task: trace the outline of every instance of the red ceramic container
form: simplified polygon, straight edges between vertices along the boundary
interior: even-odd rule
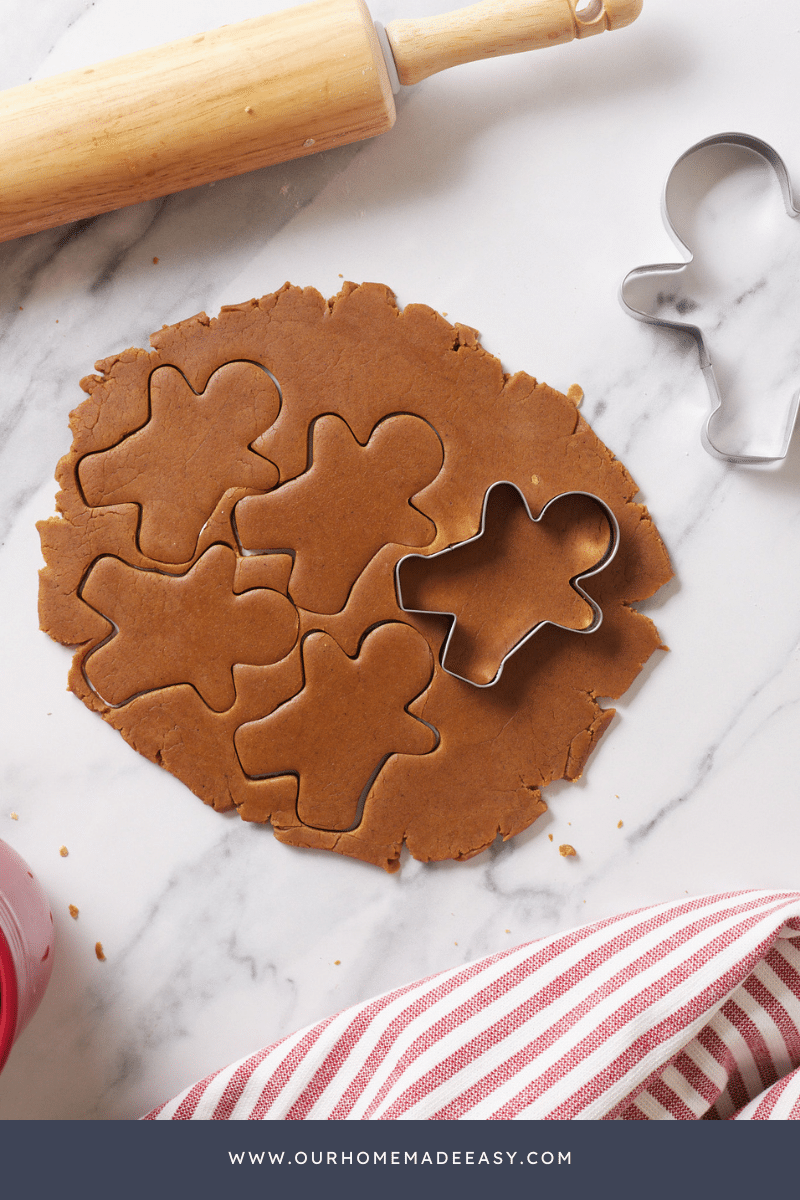
[[[54,934],[53,919],[46,896],[24,860],[6,842],[0,841],[0,1071],[4,1065],[14,1042],[35,1012],[42,998],[52,971]]]

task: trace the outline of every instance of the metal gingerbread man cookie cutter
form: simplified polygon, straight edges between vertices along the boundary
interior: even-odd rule
[[[786,409],[785,396],[791,385],[782,392],[781,409],[787,413],[780,443],[769,453],[736,452],[722,448],[712,435],[711,426],[730,398],[728,387],[720,384],[719,371],[712,360],[709,332],[718,333],[711,313],[705,327],[695,313],[699,306],[689,292],[681,296],[681,286],[692,280],[696,254],[684,241],[675,216],[687,202],[686,191],[691,188],[691,170],[705,183],[712,172],[707,155],[728,147],[729,154],[740,156],[740,170],[747,166],[747,158],[772,172],[780,188],[786,212],[791,219],[800,217],[800,207],[795,198],[786,164],[774,148],[760,139],[741,133],[722,133],[697,142],[676,161],[667,179],[662,198],[662,215],[666,228],[677,245],[689,258],[682,263],[669,263],[638,267],[625,277],[620,292],[622,307],[634,318],[658,326],[692,333],[698,345],[701,369],[710,393],[712,406],[701,432],[702,444],[709,454],[723,461],[739,464],[762,464],[780,462],[787,455],[800,404],[800,389],[795,385]],[[762,271],[760,281],[730,300],[728,316],[745,300],[753,299],[765,285],[769,272]],[[761,339],[761,330],[752,326],[746,331],[742,324],[740,342],[748,353]],[[793,361],[787,370],[796,380],[799,366]],[[675,319],[664,314],[670,305],[678,311]],[[779,384],[786,386],[786,379],[782,377]],[[763,420],[757,428],[763,433]],[[731,174],[737,169],[734,162]],[[750,419],[756,419],[751,410]]]
[[[500,679],[507,661],[540,630],[547,626],[563,629],[571,633],[586,635],[595,632],[601,626],[603,615],[600,606],[580,585],[582,581],[599,573],[613,560],[619,547],[620,533],[617,518],[606,503],[593,493],[577,490],[563,492],[551,498],[542,508],[538,516],[534,517],[524,495],[517,485],[505,480],[498,480],[491,484],[484,495],[479,531],[473,536],[430,555],[412,554],[403,556],[395,565],[395,585],[398,604],[403,612],[424,615],[446,616],[450,621],[448,632],[439,655],[440,665],[446,673],[477,688],[493,687]],[[451,611],[430,609],[415,609],[404,605],[400,576],[403,564],[409,560],[436,561],[480,540],[485,534],[487,509],[492,491],[503,486],[512,488],[521,500],[529,519],[535,524],[542,521],[549,509],[559,501],[572,497],[584,497],[598,506],[608,523],[609,535],[606,547],[599,559],[590,567],[577,573],[569,581],[570,586],[588,605],[592,613],[592,619],[586,627],[576,628],[548,619],[539,621],[522,636],[503,656],[494,677],[487,682],[477,682],[447,667],[446,660],[458,619],[457,614]]]

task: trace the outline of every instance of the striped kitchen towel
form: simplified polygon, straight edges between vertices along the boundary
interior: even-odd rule
[[[800,892],[750,891],[693,898],[640,910],[505,951],[393,991],[314,1024],[205,1079],[148,1114],[147,1120],[459,1120],[570,1119],[589,1120],[800,1119]]]

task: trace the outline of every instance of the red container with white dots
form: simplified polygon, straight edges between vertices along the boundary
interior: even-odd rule
[[[43,996],[52,971],[54,935],[53,919],[45,893],[24,860],[6,842],[0,841],[0,1071],[4,1066],[13,1044],[35,1012]]]

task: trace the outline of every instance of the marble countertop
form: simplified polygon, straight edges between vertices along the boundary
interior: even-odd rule
[[[709,400],[692,338],[632,321],[617,300],[622,277],[634,267],[679,257],[661,222],[660,197],[669,167],[693,142],[723,130],[740,130],[771,142],[800,186],[800,17],[794,0],[646,0],[643,15],[630,29],[541,52],[460,67],[403,91],[395,128],[380,138],[0,245],[0,574],[3,603],[0,835],[25,857],[49,894],[56,923],[56,961],[49,991],[0,1078],[0,1119],[132,1119],[217,1067],[372,994],[503,948],[634,907],[717,890],[799,887],[800,651],[800,449],[769,469],[735,466],[710,458],[699,442]],[[585,418],[634,475],[670,553],[676,578],[643,607],[671,649],[655,655],[627,694],[580,781],[547,789],[548,812],[526,832],[465,863],[422,864],[405,855],[397,875],[335,855],[283,846],[267,830],[206,809],[180,782],[143,759],[65,689],[70,654],[37,630],[38,520],[53,512],[53,467],[69,446],[68,413],[83,398],[77,384],[99,358],[146,342],[165,323],[277,290],[287,279],[334,296],[344,279],[388,283],[402,305],[420,301],[476,329],[507,371],[525,370],[562,391],[579,382]],[[38,0],[0,0],[0,83],[6,87],[217,26],[222,11],[209,0]],[[796,347],[800,284],[787,257],[769,327]],[[383,22],[443,9],[437,0],[387,0],[371,14]],[[284,6],[276,0],[227,0],[227,23]],[[566,840],[579,852],[567,860],[556,849]]]

